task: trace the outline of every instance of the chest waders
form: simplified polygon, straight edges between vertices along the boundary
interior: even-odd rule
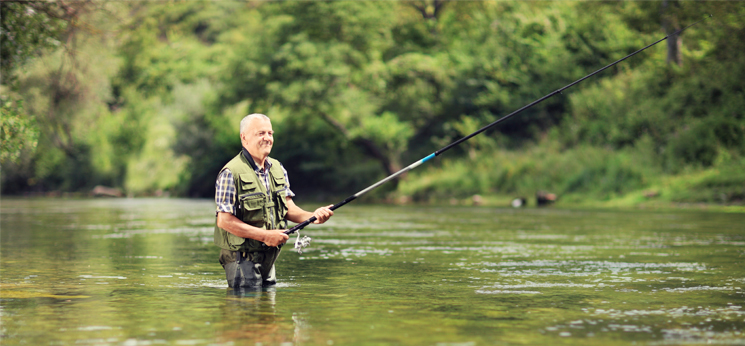
[[[247,224],[264,229],[287,229],[287,222],[285,218],[287,211],[285,197],[287,188],[284,173],[279,162],[271,158],[267,158],[271,164],[268,174],[269,188],[268,192],[264,183],[254,170],[246,157],[247,153],[241,153],[227,163],[223,169],[229,169],[233,175],[233,182],[236,189],[236,217]],[[280,253],[282,247],[270,247],[262,242],[252,239],[241,238],[216,226],[214,234],[214,243],[221,248],[220,261],[226,273],[226,278],[230,287],[252,287],[276,284],[274,264]]]

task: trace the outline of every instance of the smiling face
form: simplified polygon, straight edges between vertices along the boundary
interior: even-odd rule
[[[252,156],[256,163],[259,167],[264,167],[264,162],[270,153],[273,145],[273,132],[270,120],[265,118],[256,117],[250,119],[244,130],[240,135],[242,144]]]

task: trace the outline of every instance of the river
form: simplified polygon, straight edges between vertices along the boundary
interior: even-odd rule
[[[445,346],[509,345],[671,345],[710,344],[745,345],[745,214],[696,211],[623,211],[470,207],[386,206],[351,204],[336,211],[336,215],[324,225],[311,225],[300,233],[313,237],[312,245],[299,255],[292,247],[293,236],[277,262],[278,285],[270,288],[240,292],[229,289],[217,259],[218,250],[212,243],[215,205],[209,200],[171,199],[1,199],[0,204],[0,333],[2,345],[422,345]]]

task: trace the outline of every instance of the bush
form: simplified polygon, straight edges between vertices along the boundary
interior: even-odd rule
[[[698,178],[687,179],[686,183],[673,189],[670,197],[672,201],[677,202],[702,203],[714,203],[743,204],[745,201],[745,160],[739,160],[741,161],[728,164],[721,167],[703,172],[702,177]]]
[[[702,167],[711,167],[715,162],[719,153],[724,150],[732,151],[736,156],[745,153],[743,135],[745,135],[744,124],[733,118],[717,117],[712,117],[701,120],[697,120],[682,130],[674,134],[668,143],[665,158],[667,169],[673,173],[679,172],[681,168],[687,165]]]
[[[540,190],[546,190],[563,195],[582,195],[595,198],[605,199],[643,188],[651,176],[656,173],[653,168],[646,164],[645,154],[635,149],[620,151],[590,147],[579,147],[564,151],[560,151],[548,142],[519,151],[494,150],[480,152],[473,158],[459,158],[445,159],[439,167],[432,167],[421,172],[411,173],[407,179],[399,185],[398,193],[418,200],[468,197],[474,194],[489,194],[531,196]]]

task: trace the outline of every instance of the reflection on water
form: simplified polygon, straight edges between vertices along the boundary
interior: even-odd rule
[[[223,309],[223,320],[231,320],[230,327],[225,329],[217,328],[215,340],[218,344],[245,344],[279,345],[298,344],[310,338],[304,331],[310,327],[307,321],[297,313],[293,313],[290,320],[277,313],[277,288],[282,289],[282,284],[277,287],[268,287],[226,289],[226,303]]]
[[[745,289],[745,215],[689,212],[626,212],[523,209],[364,206],[348,205],[326,224],[310,226],[303,231],[314,239],[301,256],[287,247],[277,263],[278,284],[274,287],[237,291],[228,288],[212,242],[214,206],[210,200],[149,199],[5,199],[0,202],[0,333],[2,345],[369,345],[394,344],[439,345],[547,344],[559,343],[624,345],[745,344]]]

